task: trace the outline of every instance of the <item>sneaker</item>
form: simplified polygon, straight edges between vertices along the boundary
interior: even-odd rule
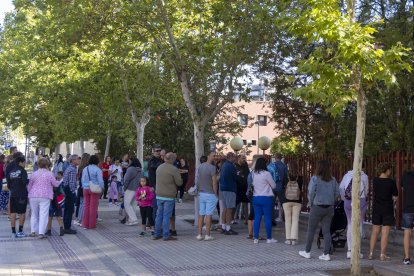
[[[210,241],[215,240],[215,238],[211,236],[207,235],[206,235],[204,239],[204,241]]]
[[[132,222],[128,222],[124,225],[131,226],[137,225],[140,223],[138,221],[134,221]]]
[[[45,239],[48,237],[45,235],[39,234],[38,239]]]
[[[311,257],[310,252],[303,251],[299,251],[299,255],[307,259],[310,259]]]
[[[351,259],[352,255],[351,251],[348,251],[347,254],[347,259]],[[363,258],[363,254],[361,253],[359,254],[361,259]]]
[[[111,207],[114,205],[111,203],[109,203],[108,206]]]
[[[259,242],[259,240],[258,239],[254,239],[254,244],[258,244]]]
[[[182,199],[178,199],[178,203],[182,203]]]
[[[331,259],[329,254],[323,254],[319,256],[319,259],[322,260],[326,261],[330,261]]]
[[[292,244],[291,240],[285,240],[285,244],[290,245]]]
[[[291,243],[291,245],[297,245],[298,243],[298,241],[296,240],[292,240]]]
[[[162,240],[167,241],[177,241],[177,238],[176,238],[172,236],[167,237],[169,238],[165,238]]]
[[[224,232],[223,234],[226,235],[238,235],[238,232],[235,231],[231,229],[229,230]]]
[[[278,241],[272,238],[273,239],[267,239],[266,243],[269,244],[273,243],[277,243]]]
[[[203,239],[201,234],[200,234],[199,235],[198,234],[196,238],[199,242],[200,241]]]
[[[98,221],[96,222],[102,222],[104,220],[100,218],[95,219]]]
[[[51,230],[47,230],[46,235],[48,236],[52,236],[52,234]]]
[[[18,232],[16,235],[17,238],[23,238],[27,236],[24,232]]]
[[[160,240],[162,237],[161,236],[157,237],[155,235],[151,235],[151,240]]]
[[[175,230],[170,230],[170,235],[173,236],[177,236],[177,231]]]
[[[144,237],[146,233],[143,231],[139,234],[140,237]]]
[[[403,264],[408,265],[412,264],[411,263],[410,258],[404,258],[403,260]]]
[[[60,236],[64,236],[65,232],[63,227],[61,227],[59,233]]]

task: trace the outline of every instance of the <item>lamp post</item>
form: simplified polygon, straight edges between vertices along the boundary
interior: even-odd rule
[[[259,138],[260,134],[259,133],[260,121],[258,120],[253,124],[257,124],[257,144],[256,142],[257,150],[257,154],[259,154]]]

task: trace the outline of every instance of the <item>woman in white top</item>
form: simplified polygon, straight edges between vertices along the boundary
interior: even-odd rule
[[[353,175],[353,170],[349,170],[343,177],[339,188],[341,197],[344,202],[344,207],[348,223],[347,228],[347,245],[348,247],[347,258],[350,259],[352,255],[351,253],[352,243],[352,199],[350,196],[352,192],[352,184],[351,186]],[[365,215],[367,208],[367,203],[366,198],[368,194],[369,184],[368,177],[362,170],[361,174],[360,197],[360,211],[361,213],[360,232],[362,236],[363,230],[363,223]],[[361,259],[363,254],[360,254]]]
[[[255,216],[254,217],[254,244],[257,244],[259,240],[259,233],[262,216],[264,215],[265,226],[267,237],[267,243],[273,243],[278,242],[272,238],[272,218],[273,196],[273,191],[276,187],[276,184],[273,179],[271,175],[267,170],[266,160],[262,157],[257,159],[252,175],[254,191],[253,196],[253,204]]]

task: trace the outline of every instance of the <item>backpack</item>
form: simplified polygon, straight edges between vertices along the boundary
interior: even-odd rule
[[[280,176],[279,173],[278,169],[275,163],[270,163],[267,168],[268,170],[271,174],[273,179],[276,184],[276,188],[275,191],[277,192],[281,192],[283,188],[282,185],[282,181]]]
[[[345,196],[344,194],[345,199],[350,200],[352,200],[352,179],[351,179],[346,189],[345,190]]]
[[[299,200],[301,191],[298,184],[297,180],[293,181],[289,181],[287,184],[285,192],[285,198],[288,200]]]

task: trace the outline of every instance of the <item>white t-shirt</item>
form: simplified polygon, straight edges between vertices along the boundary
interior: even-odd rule
[[[122,167],[121,165],[115,166],[117,165],[113,164],[109,167],[109,171],[113,172],[112,173],[109,177],[110,182],[111,180],[112,175],[116,175],[117,177],[117,181],[122,181]],[[117,172],[114,171],[117,170]]]

